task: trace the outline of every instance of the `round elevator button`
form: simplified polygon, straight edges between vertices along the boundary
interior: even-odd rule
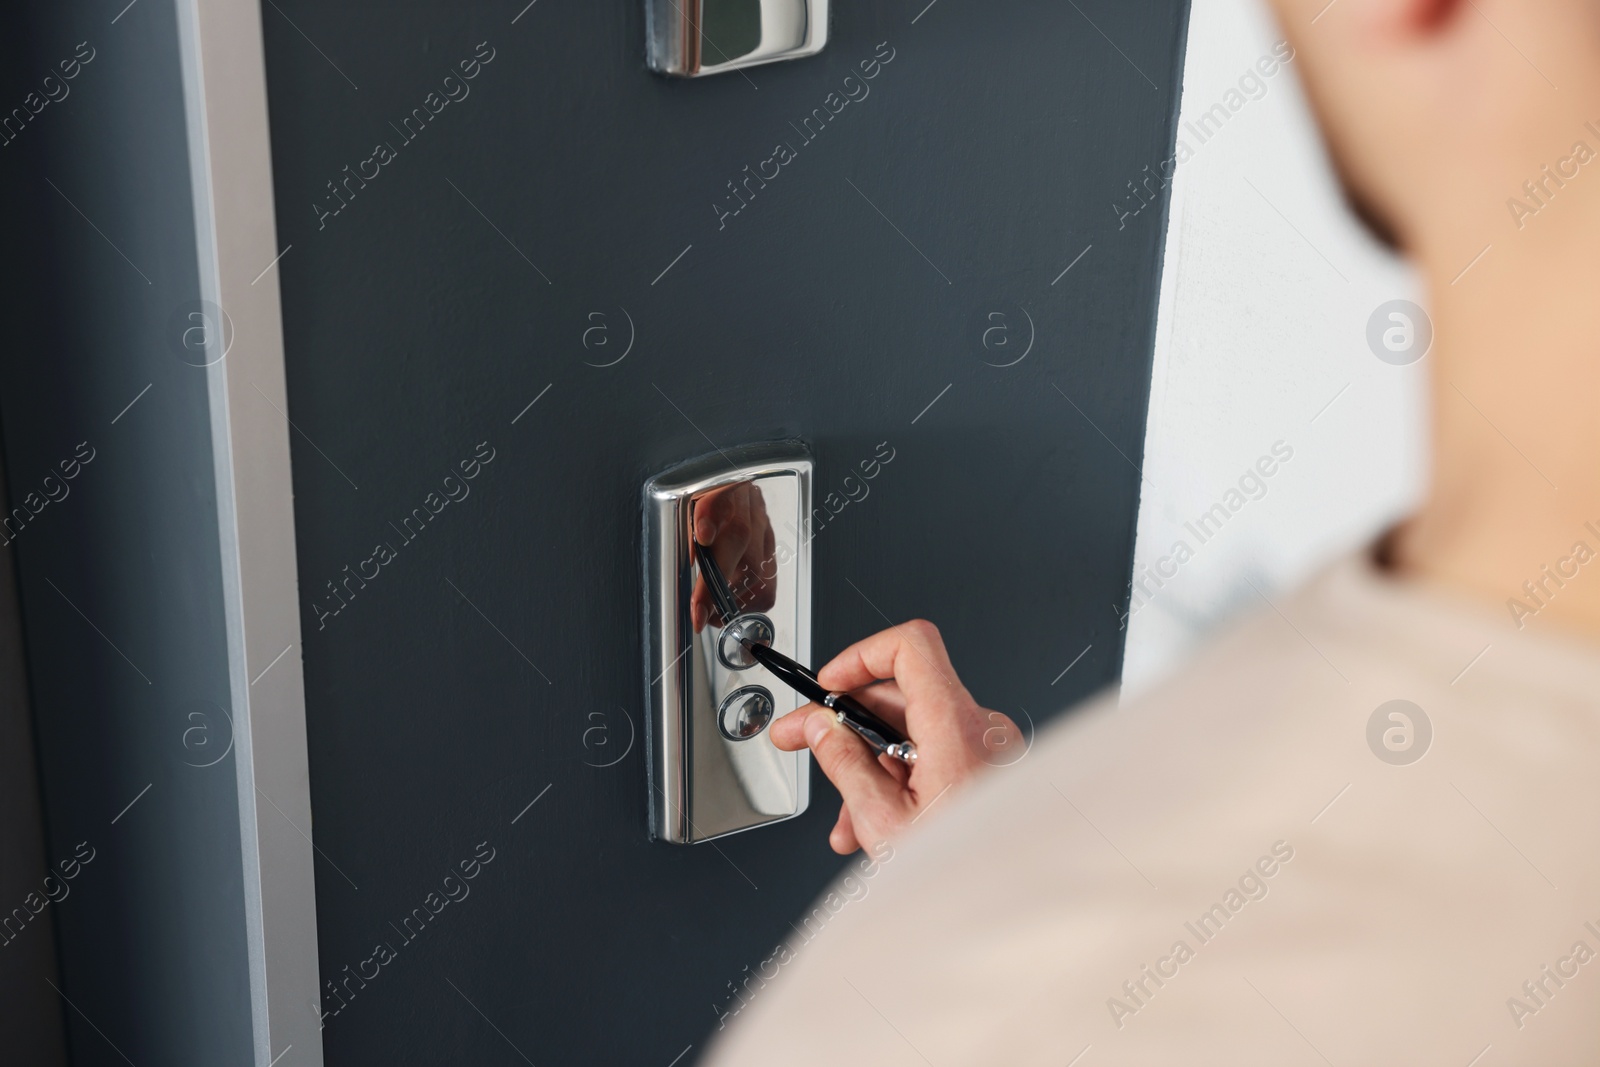
[[[720,731],[729,740],[738,741],[747,740],[760,734],[771,721],[775,706],[771,693],[762,686],[746,686],[735,691],[725,698],[719,709],[718,720]]]
[[[724,666],[736,671],[748,669],[757,662],[742,641],[749,640],[756,644],[770,646],[774,639],[774,627],[766,616],[756,613],[748,613],[738,617],[724,629],[718,640],[718,657]]]

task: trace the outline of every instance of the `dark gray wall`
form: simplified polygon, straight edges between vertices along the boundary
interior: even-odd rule
[[[209,1065],[248,1063],[250,1027],[236,793],[232,756],[203,768],[227,743],[226,715],[190,719],[195,709],[229,706],[205,374],[178,359],[174,320],[198,294],[175,10],[164,0],[103,0],[67,5],[30,0],[9,6],[0,45],[0,108],[26,107],[29,92],[56,94],[0,150],[0,202],[6,206],[6,234],[0,264],[6,350],[0,365],[0,426],[11,507],[29,508],[0,563],[18,572],[48,832],[44,859],[56,869],[82,855],[65,897],[45,910],[59,934],[60,979],[42,972],[23,976],[23,988],[58,1001],[74,1064]],[[80,52],[94,57],[65,82],[58,64]],[[29,1009],[8,998],[3,1013]],[[46,924],[23,935],[49,937]]]
[[[825,841],[838,801],[822,780],[806,817],[711,845],[680,849],[647,841],[640,663],[639,489],[649,474],[720,445],[800,436],[815,448],[819,497],[887,441],[896,458],[814,538],[818,656],[894,621],[924,615],[941,624],[966,683],[987,704],[1036,723],[1118,677],[1137,500],[1165,203],[1118,226],[1128,182],[1170,154],[1186,13],[1182,0],[975,3],[865,0],[835,4],[832,42],[821,57],[685,84],[645,72],[641,3],[489,2],[338,6],[283,0],[264,10],[280,245],[288,363],[308,707],[322,971],[349,991],[324,998],[329,1063],[518,1062],[510,1044],[534,1063],[667,1063],[714,1028],[733,982],[758,964],[838,866]],[[496,852],[470,889],[408,941],[400,925],[482,841]],[[811,145],[793,129],[883,43],[894,57]],[[410,542],[397,527],[483,441],[496,458]],[[722,229],[715,203],[782,140],[798,155]],[[494,57],[408,141],[400,125],[485,40]],[[372,580],[330,591],[382,545],[394,554]],[[353,179],[381,142],[394,156]]]
[[[54,917],[47,902],[71,896],[46,857],[44,828],[28,689],[22,623],[13,558],[0,560],[0,902],[0,975],[0,1002],[8,1006],[0,1015],[0,1047],[19,1062],[49,1067],[66,1064],[61,998],[46,982],[60,983],[55,947]],[[0,470],[0,507],[9,511],[9,496]],[[0,543],[9,540],[0,525]]]

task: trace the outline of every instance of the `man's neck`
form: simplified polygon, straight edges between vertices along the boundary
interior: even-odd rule
[[[1600,311],[1600,161],[1599,156],[1559,187],[1548,181],[1541,205],[1524,193],[1522,201],[1539,209],[1517,228],[1508,205],[1495,226],[1485,216],[1441,231],[1420,256],[1434,316],[1435,342],[1431,355],[1434,465],[1431,493],[1421,511],[1401,530],[1395,546],[1398,566],[1406,574],[1483,596],[1505,607],[1507,622],[1530,629],[1574,628],[1600,639]],[[1586,143],[1600,153],[1600,136],[1584,131]],[[1462,270],[1487,245],[1481,259]]]

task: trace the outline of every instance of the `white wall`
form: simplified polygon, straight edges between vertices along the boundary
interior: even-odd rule
[[[1170,579],[1146,579],[1129,622],[1123,693],[1136,694],[1181,661],[1216,624],[1238,611],[1262,606],[1262,594],[1279,603],[1283,594],[1336,557],[1365,543],[1418,499],[1425,471],[1424,381],[1428,360],[1400,368],[1377,359],[1366,345],[1366,322],[1378,305],[1395,298],[1418,298],[1411,275],[1370,239],[1345,209],[1290,62],[1254,92],[1226,96],[1282,36],[1258,0],[1194,0],[1178,136],[1193,154],[1181,153],[1175,179],[1159,309],[1134,578],[1161,562]],[[1185,527],[1225,497],[1250,467],[1280,440],[1294,454],[1265,481],[1266,495],[1246,501],[1208,541]],[[1201,115],[1218,103],[1237,108],[1203,143],[1196,131]],[[1171,553],[1181,540],[1194,554],[1179,566]]]

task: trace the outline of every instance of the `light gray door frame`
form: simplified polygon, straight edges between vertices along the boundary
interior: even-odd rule
[[[290,249],[277,249],[260,5],[256,0],[177,0],[203,318],[194,327],[204,331],[219,520],[246,907],[255,1067],[321,1067],[322,1055],[316,914],[289,440],[277,261]]]

